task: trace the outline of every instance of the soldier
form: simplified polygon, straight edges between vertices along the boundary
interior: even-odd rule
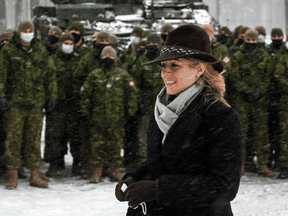
[[[162,43],[161,43],[163,46],[167,38],[168,33],[174,30],[173,26],[172,25],[167,23],[168,24],[163,25],[161,29],[161,35]]]
[[[56,26],[52,26],[54,27],[51,27],[48,33],[48,41],[46,45],[46,48],[48,52],[49,57],[50,56],[54,54],[55,54],[55,53],[57,49],[58,44],[57,43],[59,39],[62,34],[62,30],[58,27]]]
[[[221,27],[218,32],[218,35],[216,36],[216,40],[222,44],[226,45],[228,42],[228,40],[230,44],[231,43],[229,39],[229,38],[231,34],[231,30],[230,32],[229,28],[224,26],[225,27]]]
[[[261,47],[266,48],[265,37],[266,39],[266,31],[264,27],[262,26],[258,26],[254,29],[257,30],[259,34],[258,39],[258,45]]]
[[[10,106],[9,110],[4,114],[4,123],[7,136],[5,142],[7,157],[6,164],[9,175],[9,180],[5,188],[12,189],[17,187],[18,174],[18,170],[21,154],[20,152],[22,140],[24,137],[26,162],[31,171],[30,185],[35,187],[48,188],[47,178],[40,173],[39,168],[41,161],[40,144],[43,116],[43,111],[45,99],[49,99],[48,107],[50,111],[55,107],[56,103],[57,84],[55,74],[55,69],[52,58],[47,58],[47,51],[34,36],[33,30],[33,25],[28,20],[20,23],[18,30],[19,34],[16,38],[13,44],[9,44],[3,48],[3,71],[1,69],[2,77],[8,77],[2,81],[1,85],[5,87],[5,91],[1,91],[3,101]]]
[[[157,34],[150,34],[147,38],[147,42],[146,49],[145,53],[136,61],[131,72],[131,75],[135,82],[137,88],[138,94],[138,100],[137,98],[138,108],[137,112],[138,120],[138,127],[137,127],[139,139],[139,143],[130,143],[134,146],[129,147],[130,151],[135,152],[132,159],[125,158],[129,162],[127,166],[126,171],[130,170],[141,164],[145,158],[146,152],[146,146],[147,140],[146,133],[148,128],[148,124],[151,113],[152,113],[155,101],[155,95],[160,91],[163,86],[163,82],[161,80],[161,67],[158,65],[153,65],[143,66],[141,65],[152,60],[158,57],[160,53],[161,39]],[[124,152],[124,156],[131,155],[128,151]]]
[[[115,63],[116,57],[116,51],[110,46],[106,46],[101,53],[101,67],[94,70],[89,75],[81,90],[82,111],[89,123],[92,124],[90,141],[91,151],[91,160],[93,167],[93,172],[90,181],[92,183],[98,183],[102,174],[102,168],[105,166],[110,166],[111,170],[108,174],[112,181],[120,181],[121,179],[119,168],[122,164],[122,159],[120,155],[120,150],[123,146],[124,142],[124,126],[127,118],[129,118],[129,114],[134,113],[136,109],[135,94],[135,88],[132,79],[126,71],[117,67]]]
[[[147,41],[141,41],[137,46],[136,56],[137,60],[139,58],[145,53],[146,49]]]
[[[106,32],[100,32],[97,36],[96,42],[95,44],[95,48],[93,50],[93,69],[98,68],[101,63],[101,53],[104,48],[110,44],[110,35]]]
[[[257,171],[259,175],[270,177],[276,176],[267,166],[267,162],[269,157],[269,150],[270,146],[268,136],[268,116],[267,112],[269,107],[269,98],[270,78],[267,71],[268,67],[271,62],[271,57],[265,49],[259,48],[257,43],[258,37],[258,32],[255,30],[247,30],[244,37],[245,43],[239,47],[239,51],[235,55],[231,57],[231,64],[229,67],[231,79],[233,79],[235,87],[234,96],[234,107],[239,113],[242,124],[243,132],[245,139],[245,147],[243,157],[243,162],[245,162],[245,169],[254,170],[256,169],[255,164],[253,162],[254,152],[256,152],[258,163]],[[242,175],[244,172],[244,165],[242,168]]]
[[[272,43],[266,48],[271,56],[273,63],[271,64],[271,68],[269,72],[271,81],[271,86],[269,91],[271,103],[268,110],[269,116],[269,123],[268,121],[269,129],[269,138],[271,145],[271,156],[269,159],[268,166],[272,168],[280,168],[279,160],[280,154],[280,147],[281,137],[283,133],[281,130],[279,101],[281,101],[281,90],[279,85],[280,79],[276,79],[275,76],[277,74],[284,74],[279,71],[287,69],[286,63],[287,59],[285,58],[287,54],[285,51],[285,44],[283,40],[283,33],[282,29],[278,28],[273,28],[271,31],[271,35]],[[271,165],[274,160],[274,166]]]
[[[237,52],[239,48],[239,46],[241,46],[244,42],[245,32],[249,29],[251,28],[247,27],[244,27],[242,26],[239,30],[238,38],[234,40],[234,45],[230,47],[228,51],[229,51],[229,56],[231,56]]]
[[[6,30],[5,32],[1,34],[0,39],[1,44],[0,45],[0,51],[1,51],[3,46],[6,44],[8,44],[11,40],[13,36],[13,33],[9,31]]]

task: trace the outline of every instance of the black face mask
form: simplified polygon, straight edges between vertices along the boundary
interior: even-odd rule
[[[228,40],[228,37],[224,34],[220,34],[222,35],[219,35],[216,37],[217,41],[221,43],[222,44],[226,44]]]
[[[49,35],[48,38],[49,43],[52,45],[56,44],[58,42],[59,38],[53,35]]]
[[[247,43],[245,42],[244,44],[245,50],[250,52],[256,49],[258,45],[258,43]]]
[[[72,33],[71,34],[73,35],[74,39],[74,43],[76,44],[80,41],[81,37],[81,35],[80,34]]]
[[[106,69],[111,69],[113,66],[115,61],[113,61],[115,60],[108,57],[107,57],[101,60],[102,62],[102,63]]]
[[[167,37],[167,34],[161,34],[161,39],[162,37],[163,41],[166,41]]]
[[[283,40],[281,39],[275,39],[277,40],[272,40],[273,47],[277,49],[279,49],[281,47],[282,43]]]
[[[96,46],[99,51],[102,52],[102,50],[109,44],[103,44],[97,43]]]
[[[243,44],[244,43],[244,39],[238,39],[237,45],[239,46]]]
[[[137,59],[143,55],[145,51],[145,49],[140,49],[136,51],[136,53]]]
[[[149,45],[151,46],[147,46],[147,53],[157,53],[158,52],[158,48],[157,45]]]
[[[95,39],[92,43],[93,48],[97,48],[97,45]]]

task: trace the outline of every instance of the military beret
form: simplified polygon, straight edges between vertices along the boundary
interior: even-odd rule
[[[273,28],[271,31],[271,37],[275,37],[276,36],[280,37],[283,36],[283,32],[281,28]]]
[[[110,46],[106,46],[102,51],[101,54],[101,58],[105,57],[108,53],[109,54],[115,58],[115,61],[117,57],[116,52],[114,48]]]
[[[262,26],[258,26],[254,29],[258,31],[259,35],[263,35],[266,36],[266,31],[264,27]]]
[[[225,26],[223,27],[221,27],[219,31],[220,32],[222,33],[223,31],[229,35],[231,35],[231,32],[229,28]]]
[[[74,39],[73,35],[69,33],[64,33],[66,34],[61,35],[59,39],[59,43],[62,43],[68,40],[72,41],[74,44]]]
[[[136,34],[137,36],[142,37],[143,29],[139,27],[134,27],[132,33],[132,34]]]
[[[105,39],[108,43],[110,40],[110,35],[106,32],[103,31],[99,33],[96,40],[96,43],[99,43]]]
[[[161,29],[161,32],[166,32],[167,33],[174,30],[173,26],[171,24],[167,23],[168,24],[163,25]]]
[[[258,37],[259,33],[255,30],[252,30],[248,29],[245,33],[244,40],[251,39],[257,41],[258,41]]]
[[[154,43],[158,43],[156,44],[161,45],[161,39],[159,35],[155,34],[150,34],[149,36],[148,34],[147,40],[147,44],[151,42]]]
[[[248,27],[241,27],[239,32],[239,36],[241,34],[245,34],[245,32],[249,29],[251,28]]]
[[[32,29],[30,30],[34,31],[34,29],[33,25],[30,21],[26,20],[24,21],[19,24],[18,31],[19,33],[24,32],[28,29]]]
[[[206,31],[209,36],[209,37],[214,38],[214,29],[212,25],[210,24],[206,25],[202,25],[202,28]]]
[[[54,30],[56,32],[56,36],[59,37],[62,35],[62,31],[59,27],[55,26],[52,26],[49,31],[49,32],[47,33],[52,34]]]
[[[74,31],[79,31],[82,37],[84,34],[84,25],[78,21],[74,21],[74,23],[73,21],[69,28],[69,31],[76,30]]]

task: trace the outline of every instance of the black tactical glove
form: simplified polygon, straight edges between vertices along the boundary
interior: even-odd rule
[[[9,103],[5,97],[0,97],[0,111],[3,112],[7,111],[8,110],[10,106],[9,107]]]
[[[118,200],[122,202],[125,201],[125,196],[124,192],[125,192],[124,190],[123,192],[121,188],[124,183],[128,186],[131,184],[135,183],[135,181],[131,178],[127,178],[129,179],[121,180],[116,186],[115,191],[115,195]]]
[[[148,202],[156,200],[156,194],[157,182],[155,181],[140,181],[129,185],[124,194],[125,194],[125,200],[128,201],[129,201],[128,204],[131,208],[133,208],[137,207],[140,203],[144,202]]]
[[[53,99],[49,99],[46,112],[48,113],[53,111],[55,108],[57,104],[57,100]]]

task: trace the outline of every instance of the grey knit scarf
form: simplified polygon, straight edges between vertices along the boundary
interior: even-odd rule
[[[163,88],[157,96],[155,106],[154,113],[156,122],[157,122],[159,128],[164,134],[162,141],[162,144],[164,144],[165,139],[168,132],[170,128],[174,123],[177,119],[180,114],[184,111],[197,96],[202,90],[205,87],[202,85],[194,85],[189,88],[180,94],[169,104],[168,103],[168,96],[166,93],[166,87]]]

